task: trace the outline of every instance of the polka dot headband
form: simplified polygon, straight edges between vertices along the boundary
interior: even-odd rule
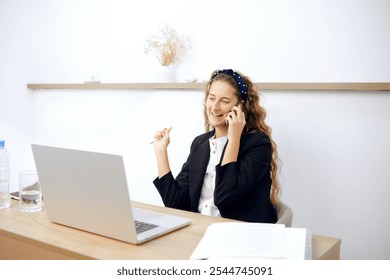
[[[238,73],[231,69],[226,69],[222,70],[218,70],[214,75],[211,80],[211,83],[215,77],[222,73],[223,73],[232,77],[235,81],[239,89],[240,94],[243,102],[244,102],[247,100],[248,92],[248,87],[244,80]]]

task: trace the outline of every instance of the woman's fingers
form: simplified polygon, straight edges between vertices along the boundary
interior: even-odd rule
[[[164,128],[161,132],[162,137],[167,136],[165,135],[169,135],[170,130],[171,132],[172,127],[168,128]]]
[[[245,114],[241,108],[242,107],[236,106],[235,105],[232,109],[232,112],[234,112],[236,117],[240,120],[245,120]]]
[[[170,130],[171,132],[172,127],[168,128],[165,128],[156,132],[154,135],[155,142],[156,141],[157,141],[161,140],[164,136],[169,135]]]
[[[236,121],[242,122],[243,120],[245,123],[245,115],[243,111],[237,106],[235,106],[231,109],[233,110],[227,114],[226,121],[230,122],[231,120]]]
[[[161,140],[161,139],[163,136],[162,132],[160,131],[156,132],[154,135],[154,139],[157,140]]]

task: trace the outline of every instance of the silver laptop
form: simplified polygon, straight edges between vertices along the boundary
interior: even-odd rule
[[[128,188],[123,160],[122,156],[39,145],[33,144],[32,149],[44,200],[44,206],[49,220],[53,222],[94,233],[134,244],[139,244],[185,226],[191,223],[190,219],[140,209],[132,208]]]

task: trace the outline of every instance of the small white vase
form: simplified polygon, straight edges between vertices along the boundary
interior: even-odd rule
[[[170,65],[168,66],[163,66],[161,67],[161,71],[160,82],[171,83],[175,82],[177,81],[176,76],[176,69],[175,65]]]

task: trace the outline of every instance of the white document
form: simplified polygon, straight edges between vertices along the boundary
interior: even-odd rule
[[[299,260],[312,260],[312,247],[311,240],[312,238],[310,230],[305,228],[285,228],[285,237],[284,246],[285,244],[284,253],[284,259]]]
[[[200,242],[191,255],[190,259],[211,259],[234,258],[265,259],[301,259],[311,258],[311,234],[310,237],[310,248],[307,248],[307,230],[299,228],[287,228],[282,224],[253,223],[235,222],[226,222],[224,223],[216,223],[209,226]]]
[[[237,222],[228,222],[224,223],[216,223],[209,226],[200,242],[190,258],[193,259],[231,258],[281,258],[284,247],[283,241],[284,239],[284,230],[285,226],[281,224],[242,223]]]

